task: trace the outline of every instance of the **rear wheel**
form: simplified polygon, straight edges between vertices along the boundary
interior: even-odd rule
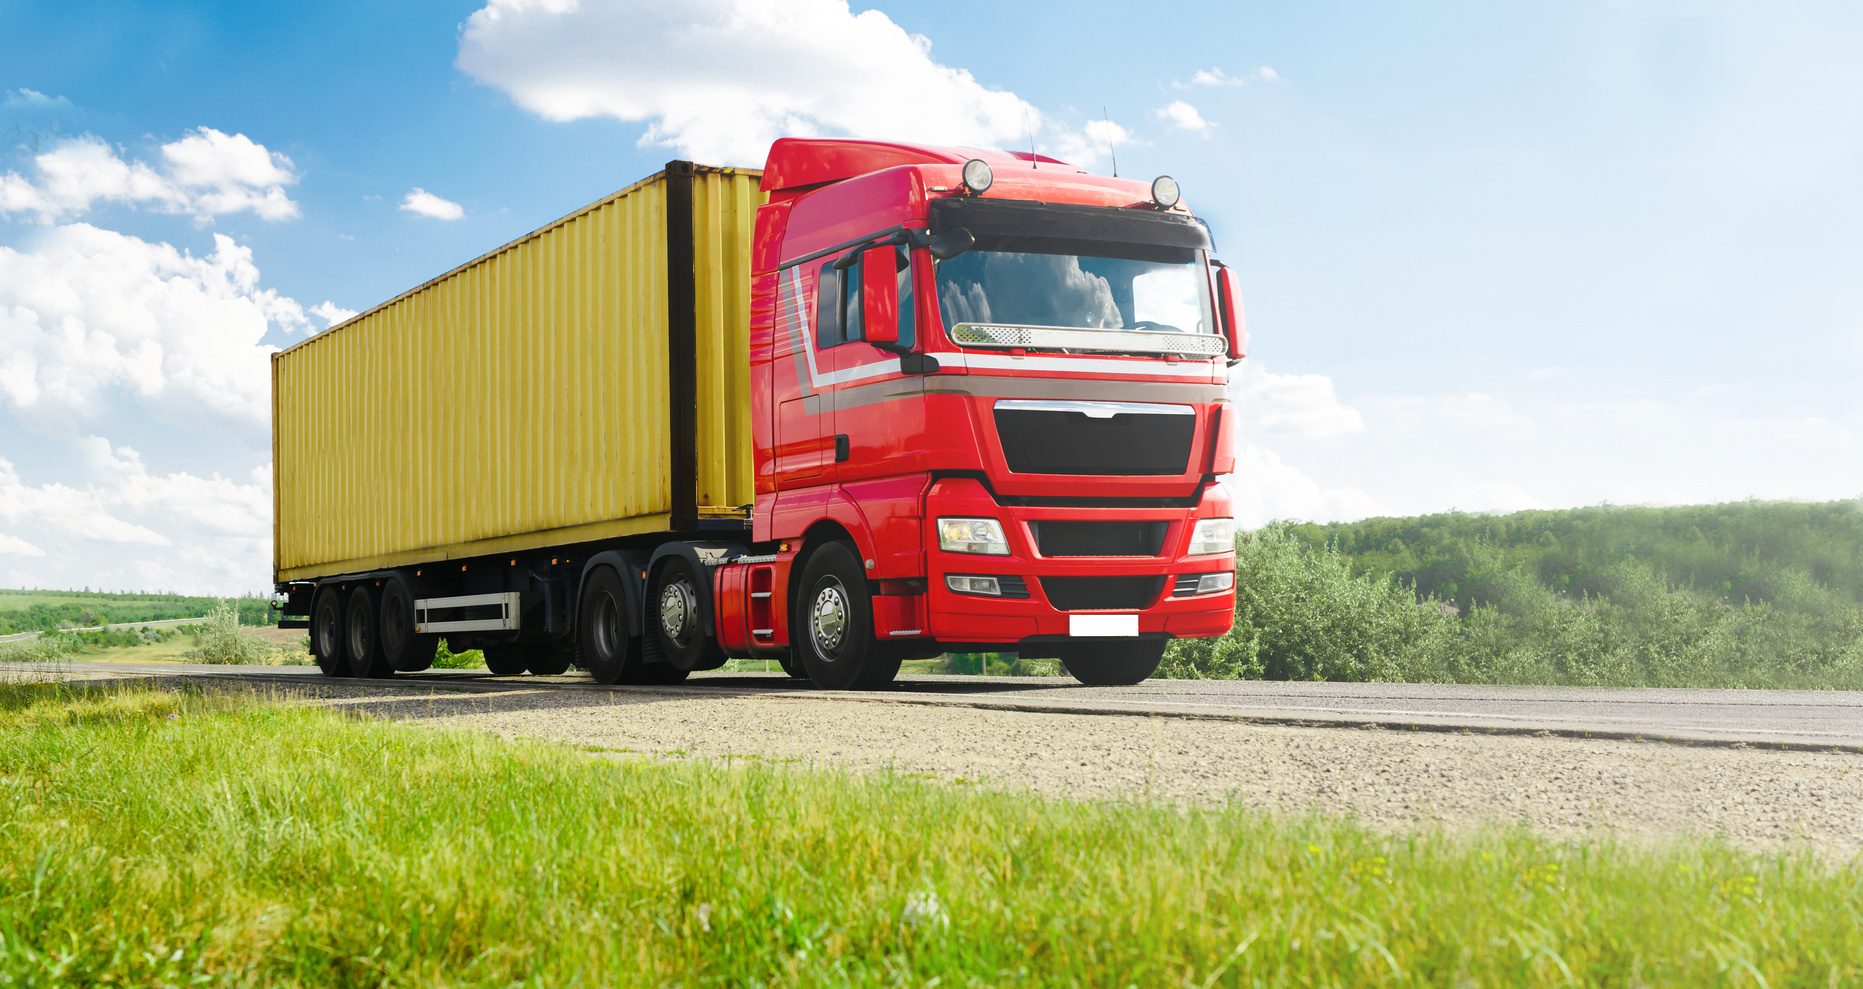
[[[381,650],[390,667],[396,671],[417,672],[430,668],[437,650],[438,636],[417,633],[413,600],[407,586],[398,579],[391,579],[384,585],[378,606]]]
[[[526,643],[526,666],[529,673],[539,676],[554,676],[564,674],[571,666],[573,651],[566,643],[555,640]]]
[[[578,614],[577,665],[588,671],[596,682],[605,684],[673,683],[684,679],[687,672],[666,664],[645,665],[640,655],[639,640],[629,634],[626,593],[619,575],[612,568],[602,567],[592,572],[585,582]]]
[[[344,657],[341,595],[335,586],[326,586],[317,590],[312,608],[310,637],[312,653],[321,672],[328,677],[341,677],[350,675]]]
[[[495,675],[504,676],[520,675],[526,672],[528,664],[525,644],[511,642],[483,645],[482,652],[488,670]]]
[[[384,678],[393,676],[394,670],[388,663],[381,649],[379,622],[374,594],[369,586],[363,585],[351,592],[345,609],[344,626],[346,633],[344,641],[351,676],[363,678]]]
[[[1083,684],[1108,686],[1136,684],[1148,678],[1157,669],[1167,643],[1164,639],[1128,639],[1113,641],[1069,644],[1062,647],[1060,658],[1069,673]]]
[[[703,623],[699,603],[699,582],[702,578],[685,557],[668,557],[661,566],[653,599],[660,643],[670,665],[684,671],[712,670],[723,666],[727,658],[714,635],[708,635]]]
[[[805,567],[791,627],[793,648],[810,680],[823,689],[882,689],[894,679],[901,661],[898,652],[878,649],[873,641],[871,603],[867,593],[865,573],[853,548],[842,542],[830,542],[811,554]]]

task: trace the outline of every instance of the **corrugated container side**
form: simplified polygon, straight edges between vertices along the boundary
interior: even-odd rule
[[[666,180],[654,176],[274,356],[275,570],[282,580],[527,549],[669,528],[670,491]],[[752,502],[748,377],[749,264],[759,172],[700,168],[692,178],[692,227],[696,291],[697,505],[701,516],[733,513]]]

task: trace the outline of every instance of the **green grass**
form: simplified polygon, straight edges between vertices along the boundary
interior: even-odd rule
[[[0,982],[16,986],[84,984],[401,985],[1079,985],[1744,985],[1825,986],[1863,979],[1863,872],[1801,855],[1749,855],[1707,842],[1649,850],[1543,841],[1511,829],[1458,838],[1377,835],[1346,821],[1270,819],[1235,808],[1188,812],[1144,803],[1079,804],[881,776],[866,778],[745,761],[676,763],[381,723],[220,695],[87,691],[15,685],[0,688]]]

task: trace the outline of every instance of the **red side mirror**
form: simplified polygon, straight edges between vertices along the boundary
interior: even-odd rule
[[[1233,270],[1225,266],[1218,266],[1216,270],[1217,280],[1218,309],[1229,346],[1228,352],[1230,359],[1240,359],[1245,356],[1247,347],[1247,333],[1241,298],[1239,282]]]
[[[869,249],[863,252],[861,267],[861,293],[864,321],[864,338],[868,343],[884,345],[897,344],[899,339],[898,315],[897,252],[895,247],[888,245]]]

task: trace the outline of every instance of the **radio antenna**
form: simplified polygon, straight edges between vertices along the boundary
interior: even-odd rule
[[[1038,168],[1038,163],[1036,159],[1036,147],[1032,127],[1032,122],[1027,109],[1025,107],[1025,128],[1029,137],[1031,161],[1031,168],[1034,169]]]
[[[1106,125],[1106,140],[1112,165],[1112,177],[1117,177],[1117,164],[1116,155],[1109,115],[1105,106],[1103,106],[1103,119]]]

